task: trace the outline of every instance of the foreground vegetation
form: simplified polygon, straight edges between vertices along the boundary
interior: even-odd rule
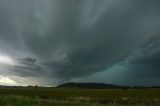
[[[56,88],[1,88],[0,91],[0,106],[160,106],[160,89],[127,89],[129,90],[121,89],[76,89]]]

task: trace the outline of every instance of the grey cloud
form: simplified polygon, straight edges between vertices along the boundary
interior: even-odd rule
[[[40,66],[36,63],[36,59],[29,57],[24,57],[26,58],[22,58],[18,59],[17,64],[16,64],[12,66],[11,66],[9,70],[10,70],[10,73],[20,76],[26,77],[30,77],[33,76],[31,77],[35,76],[33,77],[38,76],[36,77],[41,76],[42,76],[43,70],[41,66]]]
[[[0,13],[2,16],[0,19],[1,24],[0,27],[0,49],[2,53],[5,53],[15,59],[19,59],[18,63],[22,65],[18,66],[15,66],[12,71],[22,76],[41,76],[45,73],[47,78],[51,78],[61,80],[70,80],[78,77],[80,78],[86,76],[105,70],[118,63],[132,64],[131,68],[144,70],[149,67],[152,69],[156,68],[158,71],[159,60],[159,34],[156,35],[152,34],[154,31],[158,32],[160,25],[160,17],[159,12],[160,8],[158,0],[121,0],[123,1],[115,0],[68,0],[70,1],[62,0],[16,0],[12,1],[6,0],[1,0]],[[34,57],[37,59],[31,58],[22,58],[25,57]]]
[[[37,60],[33,58],[27,57],[25,58],[20,58],[19,61],[21,64],[34,64]]]
[[[160,35],[159,31],[154,31],[156,32],[152,32],[152,33],[147,35],[143,40],[144,41],[139,42],[137,50],[136,48],[135,50],[129,59],[128,58],[129,63],[138,64],[145,64],[143,63],[147,64],[148,62],[148,64],[152,63],[154,64],[158,64],[160,60],[160,54],[159,56],[160,50],[160,46],[159,48],[160,42],[159,44],[160,39],[159,35]]]
[[[40,74],[39,70],[40,72],[41,68],[42,67],[37,66],[33,66],[29,65],[31,66],[15,66],[10,69],[12,72],[10,72],[16,75],[24,77],[29,77],[33,76],[31,77],[35,76],[33,77],[37,76],[37,77],[42,75],[38,75]],[[15,73],[13,73],[13,72],[14,72]],[[43,73],[41,73],[41,74],[42,74]]]

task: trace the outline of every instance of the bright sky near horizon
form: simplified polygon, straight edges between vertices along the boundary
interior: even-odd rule
[[[14,81],[8,78],[9,77],[0,76],[0,85],[16,85],[18,84]]]

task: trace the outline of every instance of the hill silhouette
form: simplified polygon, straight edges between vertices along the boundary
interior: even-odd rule
[[[109,88],[107,89],[112,88],[110,89],[123,88],[120,86],[111,84],[99,83],[82,83],[68,82],[70,83],[66,83],[56,86],[59,88],[86,88],[93,89],[91,88],[96,89],[104,89]]]

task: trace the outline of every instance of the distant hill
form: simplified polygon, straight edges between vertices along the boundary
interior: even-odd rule
[[[66,83],[56,86],[59,88],[82,88],[95,89],[110,89],[108,88],[114,89],[119,88],[123,88],[123,87],[111,84],[99,83],[80,83],[68,82],[70,83]]]
[[[0,88],[36,88],[34,89],[39,88],[75,88],[90,89],[140,89],[155,88],[160,88],[160,86],[120,86],[112,84],[98,83],[81,83],[69,82],[67,83],[66,83],[59,85],[55,87],[48,87],[35,85],[21,86],[10,86],[0,85]]]

